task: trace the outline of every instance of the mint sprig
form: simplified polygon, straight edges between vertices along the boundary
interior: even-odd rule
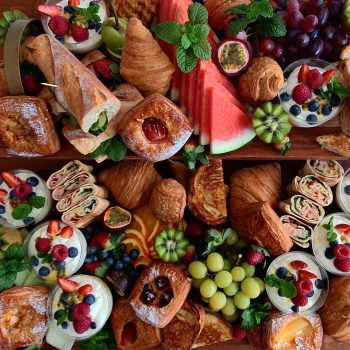
[[[28,217],[34,208],[39,209],[43,207],[44,207],[46,201],[45,197],[41,196],[36,196],[36,195],[29,198],[27,203],[24,203],[20,204],[16,207],[14,209],[11,214],[12,218],[16,220],[22,220]]]
[[[337,234],[334,229],[334,217],[332,216],[327,224],[323,224],[322,227],[327,230],[326,235],[327,241],[331,242],[336,240],[337,238]]]
[[[77,14],[78,14],[84,17],[86,21],[91,20],[95,21],[96,22],[101,22],[101,19],[98,14],[99,10],[99,6],[90,6],[87,8],[74,7],[76,6],[73,7]]]
[[[283,297],[289,298],[293,298],[297,295],[297,291],[295,285],[290,281],[284,280],[273,274],[265,277],[264,282],[270,287],[275,287],[279,289],[280,293]]]
[[[106,326],[104,328],[91,338],[87,340],[82,341],[80,344],[81,349],[84,350],[107,350],[115,348],[116,345],[114,335],[110,327]]]
[[[210,31],[208,24],[208,13],[204,6],[198,3],[193,3],[188,8],[188,13],[189,21],[184,24],[181,24],[177,22],[163,22],[158,24],[155,29],[155,33],[158,38],[177,47],[176,52],[176,57],[179,68],[185,73],[192,71],[195,67],[199,59],[204,60],[209,60],[211,57],[211,47],[207,39]]]
[[[248,309],[244,310],[241,315],[242,319],[241,326],[241,328],[249,330],[254,328],[258,325],[267,317],[269,312],[272,308],[272,307],[271,303],[267,302],[263,304],[258,302],[253,301],[255,302],[252,302]]]
[[[209,229],[208,232],[207,243],[207,247],[204,253],[205,254],[209,254],[214,251],[217,247],[223,245],[228,237],[230,236],[232,232],[232,228],[226,228],[222,233],[214,229]]]

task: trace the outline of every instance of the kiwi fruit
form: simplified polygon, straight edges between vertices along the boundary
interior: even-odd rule
[[[344,4],[343,3],[342,18],[342,23],[343,27],[347,30],[348,33],[350,30],[350,0],[346,0]]]
[[[24,13],[18,10],[14,9],[15,10],[11,10],[3,12],[3,18],[0,19],[0,46],[4,43],[7,32],[10,25],[12,23],[20,19],[28,18]]]
[[[252,123],[254,129],[257,135],[260,139],[266,143],[277,143],[281,142],[284,138],[290,131],[292,126],[289,122],[289,117],[281,104],[272,104],[271,102],[267,102],[256,109],[253,116]]]
[[[158,234],[155,240],[155,250],[159,256],[163,261],[170,262],[177,262],[185,255],[186,249],[189,243],[184,237],[184,233],[182,231],[170,228],[164,230]]]

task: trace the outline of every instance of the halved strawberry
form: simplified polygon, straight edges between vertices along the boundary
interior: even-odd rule
[[[76,282],[65,278],[59,278],[57,281],[58,285],[66,292],[68,292],[70,293],[76,290],[77,286],[80,285]]]
[[[301,83],[306,84],[307,82],[307,76],[309,72],[309,67],[305,64],[303,64],[300,69],[298,75],[298,82]]]
[[[63,9],[61,6],[53,5],[44,5],[42,4],[37,6],[37,10],[42,13],[50,17],[57,16],[55,15],[60,15],[63,13]]]
[[[5,183],[6,183],[9,188],[13,188],[18,185],[19,185],[24,182],[21,180],[16,176],[13,173],[5,171],[0,173],[0,176]]]
[[[92,290],[92,286],[89,284],[85,285],[83,285],[83,286],[79,288],[77,292],[81,295],[84,296],[88,295]]]
[[[69,6],[79,6],[80,4],[80,0],[69,0],[68,3]]]
[[[65,226],[60,232],[60,236],[63,238],[68,239],[72,236],[74,232],[72,227],[70,226]]]
[[[294,269],[298,271],[300,270],[304,270],[308,267],[307,263],[304,262],[299,260],[295,260],[291,262],[290,263],[290,264]]]
[[[193,260],[194,256],[196,253],[196,247],[192,245],[189,245],[186,250],[186,252],[182,259],[183,262],[187,265],[189,265]]]
[[[317,277],[316,275],[306,270],[299,270],[298,272],[298,276],[301,280],[301,278],[312,279],[316,279]]]
[[[60,229],[60,225],[59,221],[55,220],[50,220],[49,222],[47,231],[49,235],[54,236],[58,233]]]
[[[5,204],[5,199],[7,195],[8,192],[6,190],[2,189],[0,189],[0,203]]]
[[[324,84],[328,84],[332,78],[335,73],[335,69],[330,69],[332,70],[328,70],[322,74],[324,80]]]
[[[350,235],[350,225],[346,224],[339,224],[335,226],[335,230],[342,234],[349,235]]]

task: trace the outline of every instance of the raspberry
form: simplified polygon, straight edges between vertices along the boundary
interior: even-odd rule
[[[76,304],[73,308],[73,319],[78,321],[86,319],[90,311],[90,307],[88,304],[84,303],[78,303],[80,304]]]
[[[309,294],[313,289],[313,285],[311,281],[311,280],[304,278],[300,279],[296,282],[296,287],[298,295],[302,295],[303,296]]]
[[[243,340],[246,336],[247,335],[245,330],[241,328],[239,324],[234,324],[232,328],[232,335],[234,339],[239,340]]]
[[[64,36],[67,32],[69,28],[69,21],[65,18],[63,16],[56,15],[52,17],[51,17],[48,23],[48,26],[55,35],[60,36]]]
[[[89,37],[89,33],[88,29],[81,27],[77,25],[73,25],[71,28],[71,34],[74,40],[78,42],[82,42],[88,39]]]
[[[343,272],[350,272],[350,260],[349,258],[343,259],[336,258],[334,261],[334,264],[337,269]]]
[[[81,320],[75,320],[73,321],[73,325],[74,329],[77,334],[82,334],[86,332],[90,327],[91,323],[91,319],[88,317],[85,318]]]
[[[309,71],[307,75],[307,86],[311,89],[317,89],[321,88],[324,83],[324,78],[320,72],[316,69],[313,69]]]
[[[341,259],[345,259],[349,258],[350,253],[350,249],[347,245],[343,244],[339,244],[333,247],[333,253],[336,258]]]
[[[293,304],[297,306],[302,307],[306,305],[307,305],[308,301],[308,297],[305,295],[297,295],[296,297],[292,298],[292,300]]]
[[[68,249],[65,245],[59,244],[57,245],[55,245],[52,250],[52,254],[55,260],[59,261],[63,261],[67,258],[68,254]]]
[[[16,186],[13,191],[14,191],[14,195],[19,198],[27,198],[32,192],[32,188],[29,184],[25,183],[24,183]]]
[[[295,102],[299,103],[297,104],[302,104],[306,102],[307,100],[311,98],[312,94],[310,88],[303,84],[299,84],[293,89],[292,96]]]
[[[103,58],[94,62],[94,69],[97,74],[102,78],[108,80],[112,80],[113,78],[112,71],[111,73],[110,66],[114,63],[112,60],[104,58]]]
[[[26,74],[21,77],[23,87],[26,93],[26,94],[34,96],[39,94],[40,91],[42,86],[41,85],[39,80],[35,75],[31,74]]]
[[[36,240],[35,246],[36,250],[40,253],[47,253],[50,251],[51,247],[51,240],[48,238],[40,238]]]

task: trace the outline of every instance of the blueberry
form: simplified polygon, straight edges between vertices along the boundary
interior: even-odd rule
[[[94,20],[90,19],[89,19],[87,23],[88,25],[88,29],[94,29],[96,25],[96,22]]]
[[[94,257],[89,255],[87,256],[86,257],[84,261],[85,264],[88,264],[94,261],[94,259],[93,261]]]
[[[329,242],[329,244],[332,248],[340,243],[336,240]]]
[[[100,23],[96,23],[95,27],[95,31],[98,32],[100,31],[102,24]]]
[[[331,114],[332,111],[332,107],[328,104],[327,104],[323,106],[321,111],[323,115],[327,116]]]
[[[333,259],[334,257],[333,251],[332,247],[328,247],[327,249],[326,247],[325,253],[325,257],[328,259]]]
[[[293,305],[291,308],[293,312],[298,313],[299,311],[299,306]]]
[[[122,261],[121,260],[117,260],[113,265],[113,268],[116,270],[122,270],[124,267],[124,265]]]
[[[33,176],[34,177],[31,177],[27,178],[26,183],[27,183],[32,187],[36,187],[39,183],[39,182],[38,178],[37,178]]]
[[[317,289],[321,289],[325,288],[327,284],[325,278],[324,280],[318,279],[316,279],[315,284],[315,285]]]
[[[89,294],[85,296],[83,300],[83,302],[89,305],[91,305],[95,303],[95,296],[91,294]]]
[[[122,256],[122,261],[127,264],[131,262],[131,260],[127,253],[123,253]]]
[[[292,282],[296,282],[296,276],[293,274],[291,274],[287,276],[286,279],[288,281]]]
[[[307,297],[310,298],[314,295],[314,291],[311,291],[308,295],[307,293]]]
[[[286,268],[282,267],[279,267],[276,272],[276,274],[279,278],[284,279],[285,279],[287,275],[289,272]]]
[[[348,185],[344,187],[344,190],[345,194],[350,195],[350,185]]]
[[[62,269],[64,268],[66,264],[65,261],[54,261],[54,263],[57,269]]]
[[[60,302],[63,304],[67,304],[70,296],[70,293],[66,292],[63,292],[60,297]]]
[[[64,7],[64,12],[70,13],[74,13],[75,11],[75,10],[72,6],[68,6],[68,5]]]
[[[57,36],[55,36],[56,40],[57,40],[62,43],[64,42],[64,36],[55,35]]]
[[[120,251],[124,251],[126,248],[126,244],[122,243],[120,244],[119,245],[119,249]]]
[[[89,6],[95,6],[99,7],[99,4],[98,3],[94,1],[90,1]]]
[[[32,257],[32,266],[38,266],[39,265],[39,261],[38,258],[34,257]]]
[[[290,108],[290,113],[294,115],[294,116],[298,116],[301,112],[301,107],[298,105],[292,105]]]
[[[336,107],[340,105],[340,97],[338,95],[334,94],[332,94],[330,98],[330,104],[332,107]]]
[[[85,229],[85,233],[93,234],[94,233],[94,229],[93,226],[89,226]]]
[[[33,218],[35,217],[28,217],[24,219],[23,220],[24,224],[27,225],[31,224],[35,219]]]
[[[286,92],[282,92],[284,93],[280,94],[280,97],[281,101],[286,102],[288,102],[290,100],[291,96],[292,95],[290,95]]]
[[[310,40],[314,40],[318,38],[319,33],[319,29],[317,29],[315,30],[309,34]]]
[[[308,105],[308,109],[310,112],[314,112],[318,110],[320,108],[320,104],[317,100],[313,100],[309,102]]]
[[[87,250],[87,254],[90,255],[94,255],[96,253],[97,249],[96,247],[92,246],[90,247],[88,247]]]
[[[139,253],[136,249],[132,249],[129,253],[129,256],[131,260],[134,260],[138,258],[139,254]]]
[[[76,258],[74,257],[78,256],[79,251],[78,250],[76,247],[70,247],[68,250],[68,256],[71,258]]]
[[[320,95],[321,94],[321,90],[319,89],[314,89],[314,93],[317,95]]]
[[[112,266],[114,262],[114,261],[113,257],[108,257],[104,259],[105,264],[108,266]]]
[[[96,329],[97,327],[96,323],[95,322],[91,322],[90,327],[92,329]]]
[[[65,320],[61,325],[61,326],[63,329],[67,329],[68,328],[68,324]]]
[[[307,123],[312,124],[316,124],[317,122],[317,116],[314,114],[310,114],[308,115],[307,115],[306,119]]]
[[[0,206],[0,214],[1,214],[5,213],[6,209],[5,210],[5,206],[1,205]]]
[[[39,275],[43,277],[48,276],[50,273],[50,269],[48,267],[44,266],[42,266],[39,270]]]
[[[98,261],[98,259],[99,259],[97,255],[93,255],[92,258],[94,262]]]
[[[98,258],[102,260],[106,259],[109,255],[110,254],[106,251],[102,251],[98,253]]]
[[[92,239],[93,233],[94,232],[86,231],[85,230],[84,235],[86,240],[89,241]]]

